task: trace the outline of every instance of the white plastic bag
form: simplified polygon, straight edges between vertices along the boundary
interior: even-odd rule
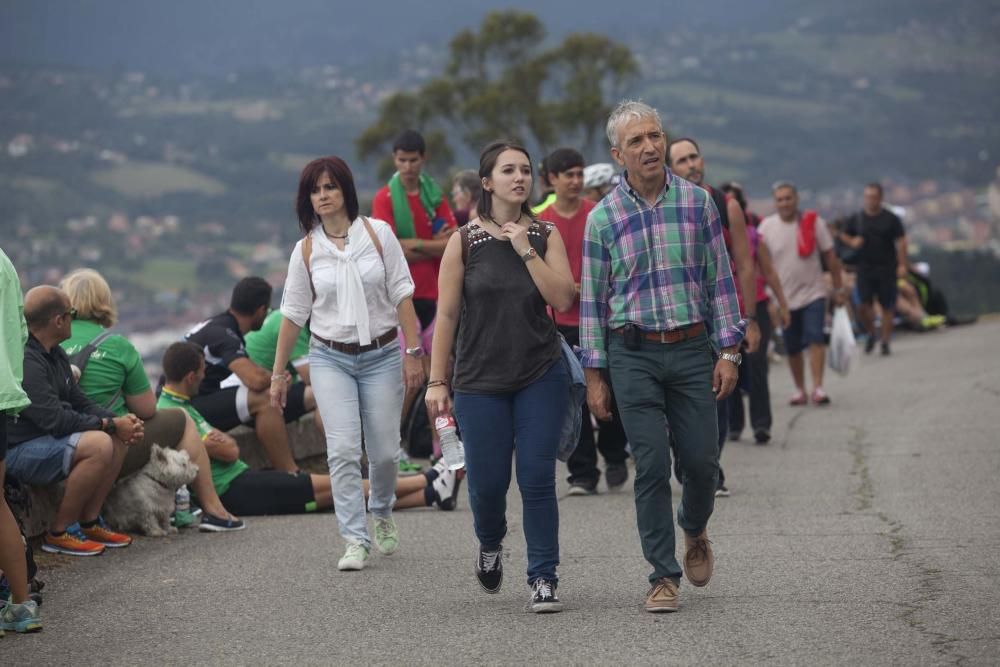
[[[852,360],[856,355],[857,348],[851,322],[846,307],[839,306],[834,309],[827,359],[829,367],[840,375],[846,375],[849,371]]]

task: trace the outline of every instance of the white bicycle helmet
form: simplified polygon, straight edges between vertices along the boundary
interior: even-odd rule
[[[598,163],[589,165],[584,168],[583,187],[587,189],[604,187],[612,184],[616,173],[614,167],[608,163]]]

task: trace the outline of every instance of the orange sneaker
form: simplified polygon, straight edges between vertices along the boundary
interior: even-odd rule
[[[67,531],[58,536],[48,533],[44,537],[41,548],[44,552],[74,556],[98,556],[104,553],[105,548],[102,544],[86,539],[77,532]]]
[[[86,538],[109,548],[123,548],[129,546],[133,541],[131,537],[125,534],[116,532],[109,529],[104,522],[103,518],[99,517],[95,525],[85,528],[81,526],[81,531]]]

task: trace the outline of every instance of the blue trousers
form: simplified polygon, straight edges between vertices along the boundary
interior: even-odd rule
[[[507,532],[506,501],[512,473],[512,459],[516,462],[517,481],[523,504],[523,525],[527,548],[527,577],[529,585],[539,578],[557,581],[556,569],[559,563],[558,514],[555,480],[557,446],[563,418],[568,407],[569,395],[568,377],[564,365],[558,360],[541,378],[516,392],[489,394],[455,392],[455,415],[460,427],[465,447],[468,490],[477,538],[485,548],[499,547]]]

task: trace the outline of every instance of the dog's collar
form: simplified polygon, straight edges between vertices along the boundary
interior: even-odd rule
[[[168,491],[172,490],[170,486],[155,478],[150,475],[144,469],[141,473]]]

